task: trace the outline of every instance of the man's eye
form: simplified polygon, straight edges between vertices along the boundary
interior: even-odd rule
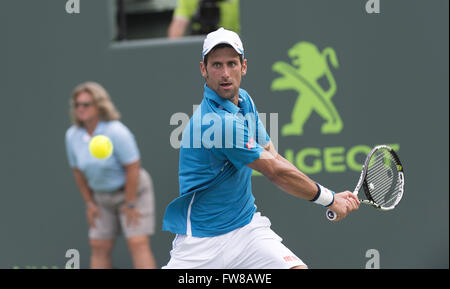
[[[220,63],[215,63],[214,62],[213,67],[218,68],[220,68],[221,64],[220,66]]]

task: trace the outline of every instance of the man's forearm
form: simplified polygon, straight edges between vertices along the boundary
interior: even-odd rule
[[[181,17],[175,16],[171,22],[169,26],[168,33],[168,38],[176,38],[183,37],[185,33],[189,24],[188,20]]]
[[[272,178],[270,178],[272,182],[282,189],[284,191],[294,196],[309,200],[311,200],[317,195],[318,189],[316,183],[312,180],[305,174],[299,170],[292,164],[284,158],[278,154],[277,160],[278,164],[278,173]]]
[[[292,195],[309,200],[313,199],[317,195],[318,189],[314,181],[310,179],[310,178],[277,152],[272,142],[270,142],[266,148],[265,147],[266,152],[270,153],[279,164],[280,171],[276,174],[278,176],[272,180],[276,185],[286,192]]]

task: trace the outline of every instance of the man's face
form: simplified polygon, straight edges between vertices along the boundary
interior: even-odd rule
[[[224,47],[222,48],[218,48],[212,51],[208,54],[207,65],[206,67],[203,61],[200,64],[201,72],[206,81],[207,86],[214,91],[221,97],[231,101],[237,105],[237,103],[242,76],[246,74],[247,68],[247,61],[244,59],[241,65],[239,54],[231,47]]]

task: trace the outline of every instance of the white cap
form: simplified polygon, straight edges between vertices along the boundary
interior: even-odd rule
[[[203,45],[203,53],[202,51],[203,58],[216,46],[223,43],[231,45],[236,51],[239,55],[244,55],[244,50],[242,42],[238,34],[234,32],[223,28],[219,28],[219,29],[208,34],[205,39]]]

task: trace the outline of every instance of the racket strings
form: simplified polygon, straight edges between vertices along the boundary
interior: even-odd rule
[[[375,152],[370,161],[368,167],[366,179],[367,183],[367,187],[370,196],[375,203],[383,207],[389,207],[395,204],[401,191],[401,181],[398,176],[397,162],[395,160],[389,152],[384,150],[380,150]]]

